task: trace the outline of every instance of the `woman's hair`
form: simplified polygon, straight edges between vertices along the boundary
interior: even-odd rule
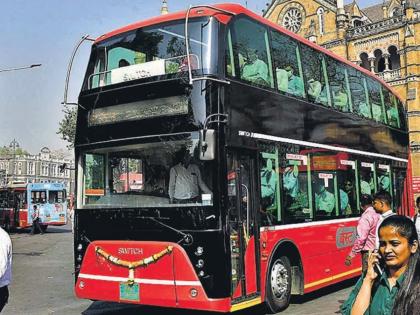
[[[407,268],[405,272],[405,277],[394,301],[393,313],[394,315],[407,314],[414,314],[416,309],[419,307],[420,291],[420,271],[419,250],[418,246],[416,252],[410,256]],[[389,226],[395,228],[397,233],[402,237],[406,238],[410,246],[414,245],[418,240],[418,236],[415,225],[410,218],[399,215],[392,215],[384,220],[378,230]]]

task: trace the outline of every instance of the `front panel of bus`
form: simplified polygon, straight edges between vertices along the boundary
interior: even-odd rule
[[[76,138],[77,182],[77,196],[75,228],[76,295],[86,298],[204,309],[229,310],[230,303],[222,299],[230,296],[229,256],[228,241],[224,228],[225,216],[220,186],[226,184],[226,176],[220,176],[223,165],[223,128],[215,124],[211,126],[216,132],[215,158],[208,160],[201,159],[200,132],[208,116],[220,111],[220,93],[218,85],[204,80],[189,84],[184,39],[184,21],[180,20],[124,33],[94,45],[83,90],[79,97],[78,124]],[[193,77],[218,74],[219,23],[213,18],[191,19],[189,24],[190,48],[189,58]],[[132,268],[124,265],[124,261],[134,264]],[[100,286],[104,294],[99,294],[95,289]],[[102,279],[115,279],[106,283]]]
[[[32,218],[35,204],[39,211],[40,223],[44,228],[49,225],[65,225],[67,222],[67,214],[66,191],[63,184],[59,183],[32,183],[27,185],[27,201],[28,225],[32,225]]]

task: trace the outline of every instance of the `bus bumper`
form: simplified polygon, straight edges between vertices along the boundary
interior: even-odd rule
[[[76,296],[80,298],[146,305],[225,312],[231,311],[231,298],[213,299],[208,298],[184,249],[176,243],[167,242],[129,241],[93,241],[87,248],[76,283],[75,290]]]

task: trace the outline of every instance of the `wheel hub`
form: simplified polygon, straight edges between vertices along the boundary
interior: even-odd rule
[[[282,262],[278,260],[273,265],[271,269],[271,275],[270,273],[271,283],[271,288],[273,295],[277,298],[282,298],[287,291],[288,286],[289,282],[289,277],[286,269]]]

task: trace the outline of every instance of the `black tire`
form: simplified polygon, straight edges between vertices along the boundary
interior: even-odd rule
[[[45,233],[48,227],[48,225],[40,225],[40,226],[42,233]]]
[[[289,304],[291,295],[291,269],[290,260],[285,256],[280,257],[276,256],[278,257],[274,257],[267,274],[266,289],[266,302],[267,308],[270,313],[277,313],[287,308]]]

